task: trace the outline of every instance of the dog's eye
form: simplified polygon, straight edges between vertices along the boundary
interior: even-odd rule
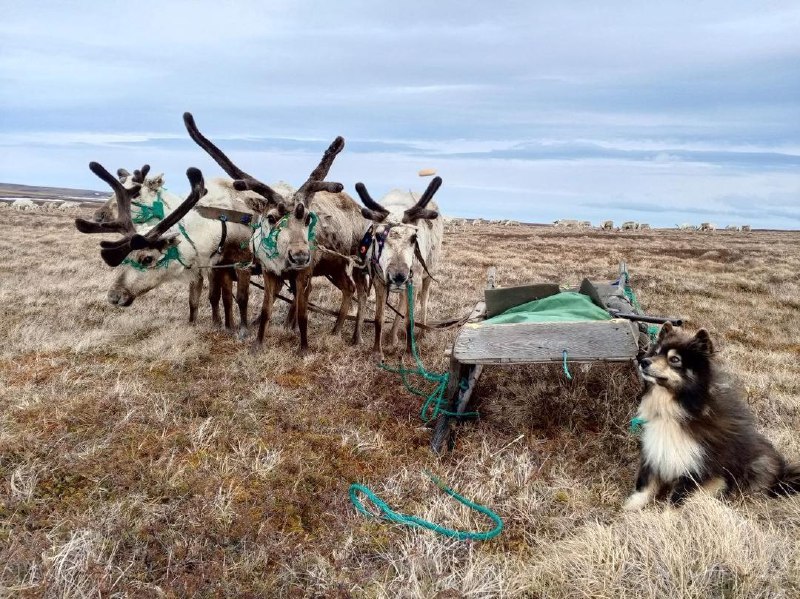
[[[681,358],[678,356],[671,356],[669,359],[669,363],[673,365],[679,365],[681,362]]]
[[[153,256],[144,256],[140,261],[140,263],[144,266],[149,266],[153,261]]]

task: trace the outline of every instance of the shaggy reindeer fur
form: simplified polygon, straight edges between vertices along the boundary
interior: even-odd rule
[[[372,221],[372,241],[366,256],[372,265],[376,294],[375,335],[373,353],[378,361],[383,361],[382,328],[387,293],[400,290],[411,280],[421,281],[419,293],[415,287],[413,302],[419,297],[421,321],[423,325],[427,323],[427,306],[432,275],[438,264],[444,230],[443,219],[439,216],[437,204],[431,200],[443,182],[436,176],[422,195],[396,189],[389,192],[379,203],[372,199],[363,183],[356,183],[356,189],[364,205],[362,212],[364,218]],[[397,341],[401,319],[399,314],[392,327],[391,338],[392,344]],[[410,319],[406,319],[406,347],[410,351],[413,332],[410,327]],[[401,315],[409,314],[408,298],[404,297],[399,303]],[[378,242],[379,237],[384,240],[381,248]],[[422,338],[422,331],[417,337]]]
[[[250,190],[261,197],[247,199],[250,209],[261,214],[251,242],[255,259],[262,265],[265,291],[256,346],[263,344],[267,324],[271,318],[274,299],[285,279],[294,283],[295,297],[288,322],[293,325],[296,321],[300,334],[300,352],[308,351],[307,330],[307,307],[313,276],[326,276],[342,291],[343,299],[333,332],[338,332],[346,318],[354,291],[358,291],[359,310],[353,340],[356,344],[360,339],[366,288],[363,278],[352,272],[352,263],[336,254],[347,256],[355,254],[363,231],[363,224],[357,204],[342,191],[342,184],[324,181],[333,162],[344,146],[344,138],[336,137],[304,184],[296,190],[287,185],[269,186],[240,169],[224,153],[199,131],[192,115],[185,112],[184,122],[191,138],[213,158],[228,175],[236,179],[234,185],[237,190]],[[261,242],[285,216],[285,221],[277,234],[275,255],[267,255]],[[317,214],[316,250],[309,241],[312,210]]]
[[[703,328],[693,337],[676,332],[668,322],[663,327],[654,348],[640,362],[640,370],[647,385],[636,416],[644,420],[641,444],[641,462],[634,492],[623,506],[629,510],[641,508],[656,496],[669,496],[671,503],[680,505],[698,486],[713,494],[764,491],[772,495],[778,495],[800,492],[800,463],[788,464],[767,439],[757,432],[753,416],[734,384],[715,365],[713,345],[707,332]]]

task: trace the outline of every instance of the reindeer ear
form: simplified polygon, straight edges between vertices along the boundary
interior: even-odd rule
[[[147,186],[154,190],[161,188],[164,184],[164,173],[161,173],[147,180]]]
[[[379,223],[384,221],[388,213],[381,213],[362,206],[361,211],[362,215],[365,219],[370,220],[374,222]]]
[[[710,357],[714,352],[714,347],[707,329],[700,329],[693,338],[692,345],[699,351]]]
[[[403,223],[413,223],[419,220],[431,220],[437,218],[439,215],[438,211],[415,207],[414,207],[405,212],[403,218]]]
[[[260,197],[248,196],[244,198],[244,203],[252,210],[257,213],[261,214],[265,214],[269,210],[270,206],[270,202]]]

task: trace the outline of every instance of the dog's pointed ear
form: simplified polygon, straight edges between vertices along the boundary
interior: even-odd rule
[[[666,337],[673,332],[673,325],[669,322],[665,322],[662,326],[657,339],[657,344],[661,344]]]
[[[714,351],[714,347],[707,329],[700,329],[695,335],[692,341],[693,346],[703,353],[709,356],[713,355]]]

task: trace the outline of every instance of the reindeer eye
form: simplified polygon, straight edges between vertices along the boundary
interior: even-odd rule
[[[267,216],[267,221],[269,224],[269,225],[273,226],[276,224],[277,220],[277,219],[273,214],[272,216],[271,214]]]
[[[678,365],[681,363],[681,359],[678,355],[674,355],[670,357],[669,358],[669,363],[673,365]]]
[[[144,256],[146,257],[141,258],[140,263],[144,266],[149,266],[153,261],[153,256]]]
[[[310,213],[306,216],[305,220],[305,224],[306,226],[310,225],[311,221],[311,217]]]
[[[417,242],[417,234],[413,234],[410,238],[410,244],[413,245]]]

